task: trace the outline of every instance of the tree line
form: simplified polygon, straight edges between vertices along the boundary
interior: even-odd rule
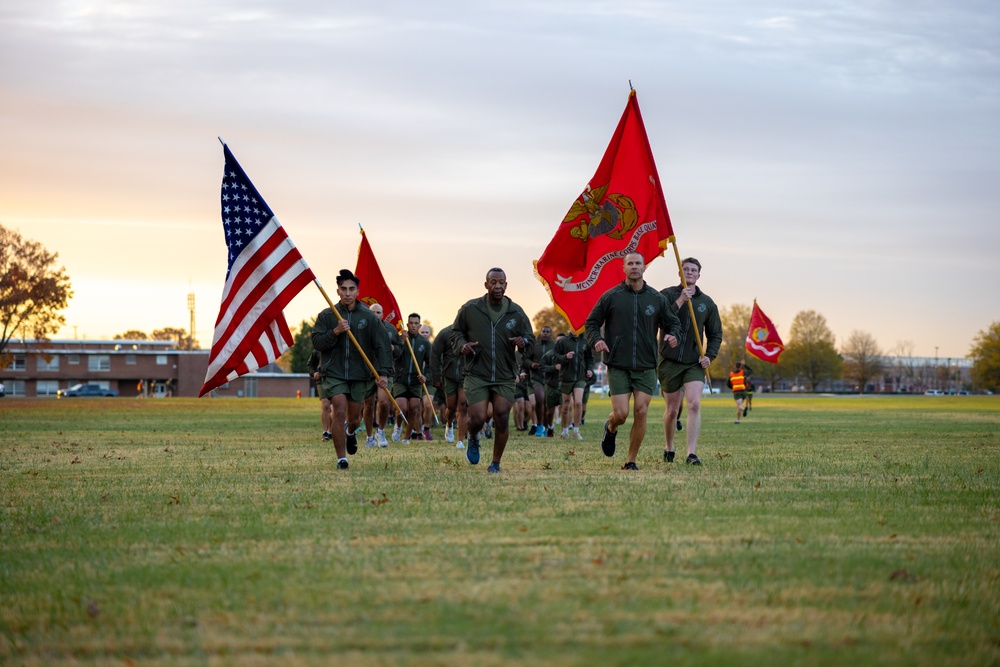
[[[25,339],[45,341],[65,324],[64,310],[73,294],[65,268],[56,266],[57,253],[50,253],[39,243],[22,237],[18,232],[0,225],[0,369],[10,364],[9,341],[19,333]],[[861,392],[873,379],[893,370],[886,367],[885,355],[874,337],[869,332],[854,330],[838,351],[834,336],[823,316],[815,310],[805,310],[795,316],[788,331],[785,350],[778,365],[762,362],[753,365],[755,377],[772,387],[781,379],[802,378],[810,391],[831,380],[846,379],[853,381]],[[737,304],[720,310],[724,333],[722,348],[710,371],[713,378],[724,379],[744,353],[744,343],[752,306]],[[972,344],[969,355],[973,363],[971,377],[975,387],[1000,392],[1000,320],[978,333]],[[292,372],[303,372],[312,349],[310,337],[311,324],[304,321],[295,334],[295,344],[278,362]],[[198,343],[183,329],[167,327],[147,333],[131,329],[113,337],[122,340],[175,340],[181,350],[199,349]],[[553,306],[539,311],[532,319],[536,331],[547,325],[556,333],[570,330],[567,321]],[[890,352],[898,357],[912,356],[912,343],[903,341]]]

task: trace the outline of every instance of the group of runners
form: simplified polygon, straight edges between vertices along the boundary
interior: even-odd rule
[[[382,319],[381,305],[368,306],[358,298],[359,280],[350,270],[341,270],[337,278],[338,304],[319,313],[312,331],[313,355],[309,364],[321,398],[324,439],[333,441],[341,470],[349,467],[348,455],[356,454],[363,416],[367,447],[389,446],[385,431],[390,418],[394,421],[393,441],[432,439],[430,427],[437,417],[445,424],[445,438],[463,450],[470,465],[480,463],[480,438],[494,437],[489,472],[498,473],[509,436],[511,411],[517,428],[538,437],[554,437],[556,422],[562,425],[561,437],[581,440],[589,388],[596,381],[595,354],[604,355],[612,410],[604,424],[601,447],[607,457],[616,455],[618,429],[633,415],[624,470],[638,470],[636,459],[646,432],[647,410],[658,385],[667,402],[663,420],[665,439],[664,461],[673,462],[682,406],[686,403],[686,464],[702,465],[696,453],[701,421],[700,403],[707,371],[722,345],[722,325],[716,304],[698,286],[702,264],[692,257],[681,261],[681,284],[658,292],[644,281],[645,261],[638,252],[624,256],[624,280],[601,296],[586,321],[583,334],[554,332],[546,325],[536,338],[524,310],[506,296],[506,272],[496,267],[486,272],[485,295],[467,301],[458,311],[454,321],[429,341],[430,330],[415,312],[409,315],[404,333]]]

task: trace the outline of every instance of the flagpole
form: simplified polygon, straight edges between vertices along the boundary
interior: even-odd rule
[[[409,334],[408,331],[405,340],[416,370],[418,374],[421,374],[419,364],[416,358],[415,353],[409,338]],[[432,400],[425,382],[421,382],[426,396],[430,399],[433,405],[433,401]],[[435,412],[434,416],[435,426],[440,423]]]
[[[364,360],[370,371],[373,375],[377,384],[380,377],[378,372],[373,365],[365,353],[351,330],[349,328],[347,332],[351,341]],[[326,300],[330,307],[339,319],[343,319],[338,310],[318,280],[314,279],[315,284]],[[397,407],[397,411],[402,418],[404,422],[408,427],[408,422],[394,399],[388,391],[387,387],[380,387],[389,399],[391,403]]]
[[[687,303],[688,309],[692,323],[692,327],[701,356],[705,356],[705,345],[702,341],[693,307],[692,300],[688,299]],[[670,244],[672,245],[683,289],[688,287],[683,271],[678,248],[675,240]],[[705,369],[705,379],[711,389],[711,379],[707,368]]]
[[[751,313],[750,321],[748,321],[747,331],[743,341],[741,362],[741,366],[745,368],[746,346],[746,339],[749,338],[750,332],[750,328],[752,323],[753,315],[754,310],[756,310],[756,297],[754,300],[753,307]]]

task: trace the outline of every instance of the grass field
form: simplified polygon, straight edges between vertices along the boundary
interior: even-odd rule
[[[1000,397],[758,397],[751,415],[737,427],[729,397],[705,399],[700,468],[662,462],[662,401],[655,401],[638,472],[622,472],[624,437],[614,461],[602,456],[597,439],[610,402],[594,398],[581,442],[512,435],[501,474],[493,477],[442,440],[359,452],[348,471],[337,471],[332,447],[319,441],[318,403],[313,400],[0,400],[0,663],[13,665],[140,664],[185,665],[453,664],[590,665],[1000,665]]]

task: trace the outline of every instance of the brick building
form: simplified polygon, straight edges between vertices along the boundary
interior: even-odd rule
[[[197,397],[205,379],[209,354],[207,350],[180,351],[174,341],[124,340],[53,340],[40,343],[36,341],[11,341],[6,351],[12,355],[12,363],[0,371],[0,378],[8,396],[37,397],[55,397],[58,390],[68,388],[78,383],[97,384],[106,389],[117,391],[120,397],[136,397],[140,394],[151,397]],[[310,395],[310,382],[307,374],[285,373],[272,364],[259,372],[239,378],[212,392],[213,397],[292,397]]]

